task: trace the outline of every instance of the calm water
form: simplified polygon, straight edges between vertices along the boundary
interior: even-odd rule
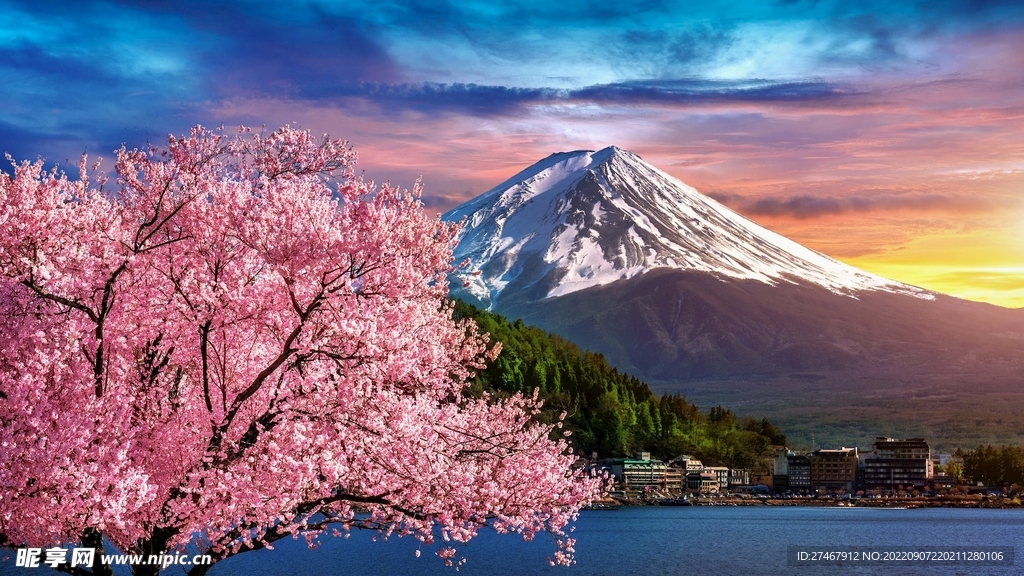
[[[486,533],[458,550],[467,559],[458,576],[541,574],[562,576],[695,573],[724,574],[1024,574],[1024,558],[1017,558],[1013,567],[945,566],[867,566],[795,567],[787,565],[787,546],[1012,546],[1017,556],[1024,556],[1024,510],[885,509],[776,507],[700,507],[678,508],[641,507],[607,511],[584,511],[576,525],[577,565],[569,568],[549,568],[545,559],[554,549],[549,538],[540,536],[530,544],[517,537]],[[326,574],[415,575],[456,574],[432,554],[436,548],[424,547],[420,558],[414,554],[420,543],[410,538],[373,542],[371,533],[357,532],[348,539],[327,538],[318,550],[307,550],[301,541],[279,541],[275,549],[246,553],[215,565],[209,575],[304,576]],[[14,568],[12,558],[0,566],[2,574],[41,574],[51,571]],[[164,574],[181,574],[171,568]]]
[[[546,557],[554,549],[549,538],[527,543],[518,538],[487,533],[459,549],[467,559],[459,575],[561,574],[566,576],[601,575],[708,573],[713,574],[1024,574],[1024,557],[1012,567],[872,567],[856,566],[816,568],[787,566],[786,552],[789,545],[856,546],[1021,546],[1016,552],[1024,555],[1024,510],[979,510],[923,509],[906,510],[784,507],[641,507],[607,511],[583,511],[576,527],[577,565],[567,569],[548,567]],[[417,542],[406,538],[373,543],[367,534],[353,534],[349,540],[331,540],[312,553],[293,541],[276,549],[239,556],[211,570],[211,575],[262,573],[266,575],[353,574],[427,575],[443,572],[444,568],[428,548],[416,559]]]

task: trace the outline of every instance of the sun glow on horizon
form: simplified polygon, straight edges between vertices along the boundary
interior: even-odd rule
[[[1020,216],[1021,209],[996,205],[990,208],[957,211],[943,205],[938,209],[918,211],[903,208],[875,210],[863,213],[849,212],[798,218],[788,215],[752,215],[751,219],[765,227],[810,248],[862,270],[893,280],[967,300],[982,302],[1008,308],[1024,308],[1024,220]],[[738,212],[745,213],[744,206],[733,205]]]
[[[1024,308],[1024,249],[1012,226],[1001,229],[994,229],[945,234],[916,239],[905,245],[902,250],[853,258],[844,259],[847,263],[885,277],[968,300],[983,302],[1009,308]]]

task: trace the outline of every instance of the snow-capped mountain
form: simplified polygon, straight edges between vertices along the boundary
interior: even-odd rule
[[[933,425],[962,441],[988,421],[992,430],[1015,430],[1009,423],[1018,422],[1024,367],[1024,309],[1014,310],[963,300],[887,280],[846,265],[763,228],[623,150],[612,148],[554,154],[443,216],[450,221],[465,220],[455,258],[470,262],[452,282],[452,295],[551,332],[594,352],[617,368],[644,379],[656,390],[683,394],[702,405],[726,404],[754,414],[769,414],[788,431],[822,435],[822,423],[840,439],[871,438],[881,421],[909,435]],[[526,386],[559,386],[565,383],[529,381]],[[979,443],[992,441],[992,436],[977,437]]]
[[[809,283],[839,294],[852,295],[862,291],[883,291],[933,299],[932,293],[858,270],[765,229],[627,151],[612,146],[598,151],[578,151],[552,154],[489,191],[444,214],[443,218],[452,222],[465,219],[455,261],[470,260],[454,287],[457,295],[468,296],[486,307],[495,308],[506,290],[532,301],[561,296],[664,268],[709,273],[722,279],[753,280],[768,284]]]

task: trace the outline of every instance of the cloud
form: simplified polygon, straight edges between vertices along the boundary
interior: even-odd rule
[[[522,88],[503,86],[487,86],[457,83],[451,84],[432,83],[410,84],[351,83],[338,85],[322,95],[324,100],[336,100],[343,105],[347,99],[359,99],[389,111],[407,109],[429,114],[459,112],[483,116],[507,114],[527,104],[553,102],[563,98],[556,89],[544,88]]]
[[[619,102],[637,104],[708,104],[720,102],[775,102],[831,100],[856,95],[855,91],[838,84],[820,81],[776,81],[757,79],[732,81],[689,79],[655,81],[637,81],[593,86],[567,92],[568,98],[601,103]]]
[[[827,40],[819,55],[819,59],[824,63],[844,62],[858,64],[870,68],[885,66],[892,62],[906,59],[904,42],[915,39],[916,34],[910,34],[896,23],[884,21],[881,16],[874,14],[858,14],[851,16],[838,18],[828,23],[831,33],[825,36]]]
[[[79,60],[56,56],[45,51],[41,47],[22,42],[14,45],[0,48],[0,66],[15,74],[28,74],[62,82],[66,85],[70,84],[94,86],[120,82],[118,76],[110,73],[100,66]]]
[[[17,163],[25,160],[34,161],[42,151],[61,145],[64,141],[64,137],[44,134],[17,126],[0,120],[0,157],[8,153]],[[0,161],[0,168],[9,172],[10,166],[5,159]]]
[[[1019,291],[1024,295],[1024,269],[999,270],[995,269],[972,268],[967,270],[957,270],[933,274],[931,281],[938,283],[969,285],[995,291]]]
[[[662,15],[669,12],[669,4],[661,0],[642,0],[625,3],[621,2],[606,2],[596,3],[591,0],[564,0],[560,2],[552,2],[544,0],[521,0],[498,2],[486,0],[450,0],[426,1],[416,0],[392,3],[371,2],[349,2],[358,9],[385,13],[391,22],[407,27],[435,33],[440,29],[457,26],[476,28],[485,27],[498,28],[510,32],[584,25],[616,25],[623,21],[633,20],[645,14]]]
[[[341,81],[357,82],[362,81],[387,82],[397,79],[397,66],[388,54],[371,23],[352,17],[333,14],[313,4],[301,8],[267,5],[258,8],[242,3],[213,3],[200,0],[189,0],[182,2],[152,1],[142,5],[151,12],[162,13],[170,22],[179,21],[184,24],[184,32],[197,41],[193,54],[193,63],[199,67],[194,71],[209,79],[208,91],[217,95],[265,94],[315,98]],[[122,2],[133,8],[141,7],[139,2]]]
[[[46,161],[48,167],[56,163],[69,172],[77,170],[78,160],[83,153],[88,153],[94,160],[97,156],[112,157],[111,151],[120,145],[111,145],[109,149],[99,149],[95,141],[82,136],[81,133],[73,135],[63,131],[41,130],[37,127],[26,127],[0,120],[0,159],[5,154],[9,154],[17,163],[26,160],[33,161],[41,157]],[[112,142],[112,135],[106,134],[105,141]],[[6,169],[8,163],[4,160],[0,160],[0,164]]]
[[[87,84],[105,80],[124,85],[141,85],[175,98],[195,101],[242,94],[314,98],[340,82],[394,82],[399,80],[398,67],[384,48],[385,39],[368,19],[332,13],[314,5],[222,3],[188,0],[173,2],[165,0],[133,1],[86,1],[80,18],[70,18],[49,6],[17,1],[24,26],[7,30],[0,26],[0,36],[19,40],[18,50],[0,60],[5,67],[31,68],[38,75],[61,75],[66,83]],[[0,0],[0,10],[11,1]]]
[[[990,197],[962,196],[934,193],[892,195],[888,194],[863,195],[842,197],[802,195],[783,197],[762,197],[752,198],[733,194],[711,193],[711,197],[748,215],[755,216],[786,217],[798,219],[810,219],[839,214],[905,210],[918,212],[935,210],[950,211],[982,212],[1005,207],[1006,203]]]
[[[610,51],[617,68],[629,76],[643,75],[652,78],[678,76],[680,72],[692,74],[701,67],[713,61],[736,43],[733,27],[726,24],[703,21],[674,26],[671,30],[645,28],[625,30],[612,43]]]
[[[856,91],[835,84],[816,81],[792,81],[778,82],[760,79],[737,81],[714,81],[694,79],[642,81],[595,85],[576,89],[532,88],[455,83],[386,84],[380,83],[341,83],[319,93],[320,99],[345,105],[347,100],[356,99],[390,111],[413,110],[425,113],[465,113],[480,116],[513,114],[531,105],[554,104],[588,104],[638,106],[654,105],[666,107],[703,105],[721,103],[765,103],[833,101],[858,95]]]

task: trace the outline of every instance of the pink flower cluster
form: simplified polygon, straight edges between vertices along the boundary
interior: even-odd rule
[[[424,215],[417,185],[411,192],[363,181],[353,173],[355,155],[346,143],[288,128],[261,134],[242,128],[235,137],[197,127],[185,138],[170,137],[166,150],[119,150],[114,189],[83,162],[77,180],[43,168],[42,162],[13,164],[13,177],[0,172],[0,463],[0,544],[43,546],[104,536],[125,552],[175,549],[191,541],[218,558],[269,545],[281,536],[304,537],[312,544],[325,528],[368,527],[421,539],[466,542],[484,525],[530,538],[540,531],[555,535],[557,563],[571,563],[572,542],[562,530],[580,507],[600,494],[602,482],[573,469],[575,459],[564,440],[549,441],[551,429],[530,420],[540,406],[536,398],[470,398],[462,395],[467,380],[501,349],[467,321],[455,321],[444,296],[457,227]],[[437,554],[450,563],[447,547]]]

